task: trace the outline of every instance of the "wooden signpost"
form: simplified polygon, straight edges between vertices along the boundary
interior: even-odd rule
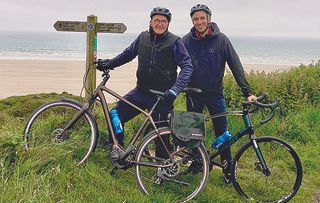
[[[86,70],[88,70],[87,80],[85,85],[87,90],[85,94],[88,99],[89,95],[93,93],[93,92],[96,87],[96,67],[92,64],[97,58],[97,33],[124,33],[127,28],[123,23],[97,23],[97,16],[91,15],[87,17],[87,22],[73,21],[58,21],[54,24],[54,28],[58,31],[73,32],[87,32],[86,53]]]

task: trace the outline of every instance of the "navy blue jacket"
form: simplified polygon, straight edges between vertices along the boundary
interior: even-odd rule
[[[251,96],[251,91],[245,76],[244,70],[242,66],[239,58],[231,43],[225,34],[221,33],[216,23],[210,23],[210,27],[213,32],[202,38],[197,38],[194,26],[190,32],[183,37],[182,40],[189,53],[192,60],[194,70],[191,77],[190,86],[202,89],[204,95],[212,96],[217,95],[223,95],[223,80],[226,61],[238,85],[240,86],[245,97]]]
[[[181,38],[178,37],[173,46],[173,51],[176,63],[181,69],[178,76],[170,90],[177,96],[190,80],[191,75],[193,70],[191,59],[185,47],[182,42]],[[157,43],[159,43],[158,39],[162,39],[158,37],[154,37],[153,32],[146,31],[141,33],[133,43],[120,54],[111,60],[108,65],[109,68],[114,68],[122,65],[134,59],[137,55],[141,54],[139,48],[140,39],[142,35],[148,33],[150,36],[150,40],[155,40],[151,42],[155,48],[154,50],[157,50]],[[154,53],[155,58],[152,60],[159,60],[156,53]],[[158,81],[160,79],[157,77],[151,79],[154,81]],[[165,35],[168,31],[167,32],[161,35]],[[168,84],[164,84],[165,87]]]

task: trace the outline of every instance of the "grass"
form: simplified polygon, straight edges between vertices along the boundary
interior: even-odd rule
[[[43,103],[57,99],[61,96],[75,99],[79,98],[66,93],[62,95],[52,94],[41,94],[7,98],[0,101],[0,202],[172,202],[172,196],[160,194],[150,197],[142,194],[136,184],[132,168],[126,171],[119,170],[114,177],[109,174],[113,166],[108,159],[108,152],[100,145],[85,164],[78,167],[74,166],[67,151],[60,151],[40,149],[31,153],[26,153],[23,144],[22,136],[25,123],[32,112]],[[311,102],[302,103],[300,100],[284,105],[275,118],[262,127],[255,129],[258,136],[271,135],[284,140],[291,144],[299,155],[302,162],[304,175],[302,184],[298,193],[291,202],[311,202],[316,201],[315,196],[319,192],[320,178],[320,168],[319,164],[320,156],[320,112],[319,95],[315,96],[317,90],[313,90],[309,95]],[[225,184],[222,179],[222,172],[218,169],[213,169],[209,176],[207,187],[192,202],[248,202],[237,194],[233,187]],[[104,138],[107,134],[107,130],[101,109],[98,105],[93,111],[99,126],[99,132]],[[240,128],[242,123],[241,118],[230,118],[228,121],[231,133],[235,132]],[[142,119],[138,116],[126,126],[128,134],[136,130]],[[207,134],[206,141],[208,147],[212,141],[212,125],[210,121],[207,126]],[[184,97],[179,97],[175,103],[176,110],[184,110]],[[317,78],[319,63],[312,67],[301,67],[306,71],[312,71]],[[233,146],[233,153],[246,142],[241,141]],[[270,89],[266,91],[272,95],[276,95],[276,90]],[[230,105],[236,100],[230,100],[229,110],[238,107]],[[299,73],[286,73],[289,77],[302,72],[295,70]],[[226,95],[237,95],[233,92],[227,92]],[[311,77],[312,85],[316,82]],[[226,90],[230,89],[228,83]],[[284,97],[280,100],[286,101]],[[294,99],[290,96],[290,101]],[[253,80],[251,75],[249,79]],[[279,73],[281,77],[285,77]]]

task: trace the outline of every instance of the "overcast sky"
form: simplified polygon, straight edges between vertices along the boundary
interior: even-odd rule
[[[179,34],[183,34],[189,31],[192,25],[189,14],[191,7],[198,3],[207,4],[213,12],[213,16],[212,20],[218,24],[222,32],[228,35],[258,35],[316,37],[320,37],[320,0],[212,0],[205,1],[183,0],[118,0],[114,1],[100,0],[0,0],[0,15],[1,25],[0,30],[31,31],[54,31],[53,25],[57,20],[76,21],[86,21],[86,17],[91,14],[98,16],[98,22],[123,22],[127,27],[127,33],[138,33],[148,28],[149,14],[153,7],[160,6],[169,8],[173,16],[172,22],[169,28],[173,33]]]

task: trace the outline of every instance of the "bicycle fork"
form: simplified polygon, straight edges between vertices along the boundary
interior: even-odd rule
[[[252,123],[249,116],[249,112],[247,108],[244,106],[245,111],[244,109],[243,114],[244,112],[243,118],[245,125],[248,130],[249,136],[250,134],[250,139],[252,143],[256,154],[258,158],[260,163],[256,163],[256,170],[258,170],[262,171],[264,175],[269,176],[271,175],[269,168],[268,168],[262,153],[259,147],[255,137],[254,132],[252,125]]]
[[[257,162],[256,165],[256,170],[258,170],[262,171],[264,175],[269,176],[271,175],[269,168],[267,166],[266,162],[260,149],[256,140],[255,141],[255,136],[253,135],[251,135],[251,141],[252,141],[255,152],[259,160],[258,164]]]
[[[72,128],[75,123],[87,112],[91,105],[89,104],[91,103],[85,103],[82,107],[80,111],[76,113],[72,119],[70,120],[62,130],[60,133],[60,137],[61,136],[67,135],[65,133],[71,128]]]

